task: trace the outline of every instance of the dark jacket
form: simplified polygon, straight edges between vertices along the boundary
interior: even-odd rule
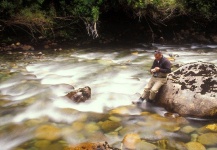
[[[156,60],[155,59],[151,68],[152,69],[156,67],[159,67],[160,68],[159,73],[159,77],[166,77],[168,73],[171,73],[171,64],[169,60],[162,56],[162,57],[159,61],[159,62]]]

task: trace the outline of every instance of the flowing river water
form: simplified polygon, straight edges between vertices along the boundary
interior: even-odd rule
[[[154,58],[153,55],[154,50],[149,48],[145,44],[141,44],[137,47],[123,48],[118,47],[108,48],[72,48],[64,49],[60,52],[42,51],[45,55],[41,58],[33,57],[25,57],[19,52],[7,53],[1,54],[0,77],[0,150],[62,150],[66,146],[81,143],[87,141],[95,142],[106,141],[111,145],[115,147],[120,148],[124,136],[131,133],[137,133],[144,141],[142,149],[185,149],[189,142],[195,142],[205,149],[217,150],[217,142],[206,144],[206,138],[197,138],[209,132],[216,136],[217,128],[217,121],[195,118],[174,117],[174,115],[168,116],[164,116],[167,112],[162,108],[151,106],[147,110],[141,109],[130,103],[134,100],[138,99],[150,77],[148,70],[151,66]],[[170,55],[176,56],[173,65],[201,61],[213,63],[217,66],[217,45],[184,45],[180,46],[172,45],[162,45],[154,44],[155,47],[162,50],[166,58]],[[91,99],[83,103],[76,104],[64,97],[68,92],[88,85],[92,89]],[[177,69],[173,66],[173,70]]]

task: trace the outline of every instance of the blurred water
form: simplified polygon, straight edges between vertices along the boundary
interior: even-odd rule
[[[22,60],[17,60],[14,65],[3,70],[9,73],[4,76],[10,76],[0,80],[0,102],[2,100],[0,114],[0,146],[5,150],[11,150],[15,147],[32,138],[31,130],[34,126],[28,128],[23,131],[20,136],[13,137],[14,133],[9,133],[10,136],[3,134],[3,129],[12,124],[23,124],[26,120],[43,118],[45,116],[50,119],[50,122],[68,124],[82,117],[76,113],[67,115],[60,110],[65,109],[73,109],[79,112],[94,112],[102,114],[120,106],[126,106],[131,105],[132,100],[137,99],[142,92],[143,88],[150,78],[148,70],[151,66],[154,58],[153,55],[154,50],[143,48],[141,45],[135,48],[123,49],[120,48],[114,49],[107,48],[103,49],[78,49],[76,52],[68,50],[57,55],[46,54],[44,59],[35,60],[30,63],[26,63]],[[162,50],[165,57],[171,55],[176,56],[172,64],[181,64],[199,61],[211,62],[217,65],[217,45],[184,45],[180,46],[172,45],[162,45],[154,44],[155,47]],[[91,99],[84,103],[76,104],[63,97],[65,95],[72,90],[85,86],[89,86],[92,90]],[[155,126],[152,126],[153,130],[159,129],[162,123],[154,121]],[[127,112],[130,115],[139,115],[141,110]],[[163,113],[156,110],[155,113]],[[0,74],[4,73],[1,70]]]

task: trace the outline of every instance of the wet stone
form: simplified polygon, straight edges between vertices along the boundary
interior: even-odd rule
[[[49,144],[50,146],[51,141],[45,140],[37,140],[34,145],[36,147],[40,149],[44,149],[48,147]]]
[[[130,133],[126,135],[124,136],[126,137],[124,137],[122,142],[124,147],[124,148],[129,149],[137,149],[138,145],[141,140],[140,136],[136,133]]]
[[[62,150],[64,148],[62,143],[56,142],[58,143],[52,143],[45,148],[44,150]]]
[[[84,126],[85,133],[88,134],[92,134],[98,131],[99,131],[100,127],[95,123],[93,122],[91,122],[87,124]]]
[[[186,144],[186,145],[188,149],[189,150],[206,150],[205,146],[200,143],[196,142],[190,142]]]
[[[211,130],[209,131],[217,132],[217,123],[213,124],[210,124],[206,126],[206,129]]]
[[[47,117],[40,117],[42,118],[35,119],[31,119],[26,121],[25,124],[30,127],[32,126],[39,125],[39,124],[48,122],[49,118]]]
[[[0,96],[0,107],[2,107],[6,104],[10,103],[10,101],[6,100],[2,100]]]
[[[213,124],[209,124],[198,129],[198,132],[201,133],[213,132],[217,132],[217,124],[215,123]]]
[[[109,132],[113,131],[119,127],[121,126],[120,122],[110,121],[111,120],[107,120],[103,122],[99,122],[99,126],[100,125],[102,130],[105,132]]]
[[[127,115],[128,115],[133,111],[137,111],[133,109],[135,109],[135,107],[127,107],[121,106],[123,107],[118,107],[114,109],[111,110],[110,113],[111,114]]]
[[[60,133],[61,130],[55,126],[53,125],[43,125],[39,127],[38,127],[35,132],[35,137],[38,139],[43,139],[53,141],[59,139],[61,134]]]
[[[72,126],[73,130],[78,131],[84,130],[83,129],[85,125],[84,122],[74,121],[76,122],[73,122]]]
[[[194,130],[196,129],[191,126],[184,126],[182,129],[181,127],[181,131],[184,133],[190,133],[194,131],[196,131]]]
[[[99,142],[95,143],[91,142],[84,142],[86,143],[81,143],[76,145],[72,145],[64,148],[64,150],[119,150],[121,149],[111,147],[107,142]]]
[[[217,150],[217,148],[215,147],[209,147],[211,148],[207,148],[207,150]]]
[[[120,122],[122,118],[121,117],[111,116],[109,118],[111,121]]]
[[[119,134],[122,136],[127,134],[128,133],[135,131],[135,128],[136,130],[139,126],[135,124],[130,124],[132,125],[129,125],[123,128],[119,131]]]
[[[210,146],[214,146],[217,145],[217,133],[207,133],[200,135],[198,138],[198,142],[204,145]]]
[[[179,141],[173,140],[168,140],[167,143],[167,147],[166,145],[167,149],[171,150],[175,149],[173,150],[188,150],[188,149],[185,143]]]
[[[141,141],[141,143],[140,141],[137,147],[137,148],[141,150],[145,148],[145,149],[150,150],[154,150],[158,149],[157,146],[151,143],[145,141]]]
[[[96,133],[92,134],[88,137],[89,141],[101,142],[102,141],[108,141],[108,140],[107,136],[102,133],[103,132],[97,131],[99,132],[94,132]],[[118,135],[117,134],[117,136],[118,136]]]
[[[191,140],[192,142],[196,142],[198,138],[199,135],[194,133],[195,134],[191,134]]]

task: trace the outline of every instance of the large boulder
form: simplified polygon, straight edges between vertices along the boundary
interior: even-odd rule
[[[176,112],[183,116],[202,117],[217,117],[217,67],[213,64],[205,62],[196,62],[194,63],[189,63],[179,68],[168,75],[168,80],[166,85],[162,86],[157,96],[158,101],[156,102],[165,108],[170,111]]]

